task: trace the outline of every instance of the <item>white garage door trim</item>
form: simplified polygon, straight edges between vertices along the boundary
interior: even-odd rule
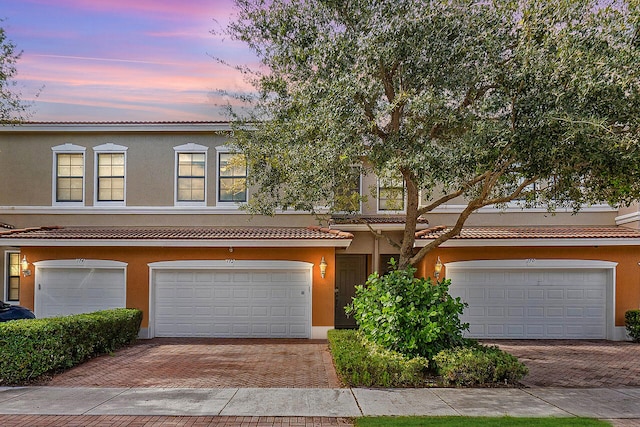
[[[126,275],[127,263],[118,261],[108,260],[84,259],[62,259],[60,260],[47,260],[34,262],[35,269],[34,282],[36,289],[34,289],[34,312],[37,317],[41,317],[43,309],[42,307],[41,294],[38,290],[40,280],[43,275],[45,270],[50,269],[78,269],[87,270],[98,269],[121,270],[122,280],[122,298],[120,307],[126,307]]]
[[[506,260],[483,260],[450,262],[445,264],[447,276],[451,273],[455,274],[458,271],[471,269],[480,270],[494,270],[498,269],[513,270],[565,270],[594,269],[606,271],[606,324],[605,328],[607,340],[619,339],[615,326],[615,297],[616,267],[618,263],[609,261],[589,260],[566,260],[532,259]],[[456,283],[452,283],[453,288]]]
[[[308,275],[309,290],[308,307],[309,318],[307,328],[309,338],[311,338],[312,332],[312,320],[313,270],[314,264],[300,261],[237,260],[231,259],[225,260],[190,260],[168,261],[149,263],[149,325],[145,336],[149,338],[155,337],[155,314],[156,290],[154,284],[156,271],[163,270],[297,270],[306,271]]]

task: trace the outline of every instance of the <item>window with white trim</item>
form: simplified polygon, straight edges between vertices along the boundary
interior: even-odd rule
[[[85,154],[86,148],[70,144],[65,144],[51,148],[54,152],[53,177],[53,203],[59,205],[84,205],[85,171]]]
[[[126,147],[109,143],[94,147],[95,157],[95,204],[124,205],[126,198]]]
[[[207,152],[208,148],[197,144],[190,143],[180,146],[174,148],[176,156],[175,201],[176,205],[206,205],[206,190]]]
[[[247,165],[245,155],[231,151],[225,147],[218,147],[217,150],[218,163],[217,168],[217,206],[237,206],[238,203],[246,202],[248,197],[247,184]]]
[[[388,171],[378,178],[378,211],[387,213],[394,212],[404,212],[405,208],[406,187],[403,177],[397,172]]]
[[[5,257],[5,301],[18,302],[20,298],[20,252],[7,251]]]

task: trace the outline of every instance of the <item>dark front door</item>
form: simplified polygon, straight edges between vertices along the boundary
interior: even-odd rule
[[[345,313],[345,306],[350,304],[355,294],[355,286],[364,284],[367,279],[367,255],[336,255],[336,278],[335,301],[335,329],[356,328],[355,320],[351,317],[347,317]]]

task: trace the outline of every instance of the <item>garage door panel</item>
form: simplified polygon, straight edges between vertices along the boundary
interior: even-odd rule
[[[250,282],[250,274],[248,273],[234,273],[232,277],[232,281],[236,283],[246,283]]]
[[[205,274],[195,271],[178,275],[162,271],[157,272],[156,277],[160,276],[161,281],[155,280],[155,305],[163,309],[156,310],[155,336],[203,336],[228,337],[308,337],[310,324],[309,275],[290,271],[266,271],[219,272],[214,270]],[[188,322],[183,322],[179,328],[172,326],[175,318],[165,309],[172,305],[166,303],[169,298],[175,303],[172,309],[180,308],[197,314],[198,320],[191,320],[192,330],[187,327]],[[291,277],[302,278],[301,282],[292,282]],[[189,283],[184,278],[190,276],[196,279]],[[165,292],[165,287],[171,287],[173,292]],[[208,277],[208,281],[200,281]]]
[[[37,284],[35,296],[36,315],[43,318],[57,316],[85,313],[107,309],[124,307],[126,299],[125,277],[123,268],[69,268],[43,267],[38,270]]]
[[[524,307],[510,306],[511,307],[507,307],[507,312],[509,317],[513,317],[524,318],[525,314],[525,309]]]
[[[469,336],[479,338],[604,338],[606,334],[606,290],[607,274],[605,270],[532,270],[524,272],[506,269],[498,271],[488,270],[463,270],[451,269],[447,276],[453,281],[450,290],[452,295],[460,297],[469,304],[462,317],[462,321],[470,323]]]
[[[503,317],[505,313],[503,307],[489,307],[487,311],[487,316],[490,317]]]

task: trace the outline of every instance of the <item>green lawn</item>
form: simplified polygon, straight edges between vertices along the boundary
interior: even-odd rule
[[[611,424],[599,420],[583,418],[524,418],[502,417],[468,417],[453,416],[449,417],[365,417],[356,419],[356,427],[472,427],[490,427],[519,426],[526,427],[582,427],[611,426]]]

